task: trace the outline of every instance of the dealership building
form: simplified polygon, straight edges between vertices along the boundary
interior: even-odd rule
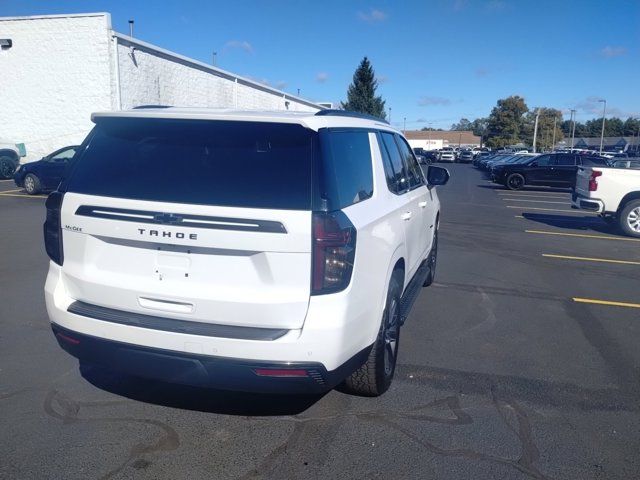
[[[60,147],[80,143],[92,127],[90,113],[98,111],[128,109],[142,105],[156,105],[267,110],[319,111],[323,106],[196,60],[178,54],[114,31],[109,13],[12,17],[0,17],[0,140],[26,144],[27,161],[35,160]]]
[[[445,147],[479,147],[481,144],[481,138],[475,135],[470,131],[432,131],[421,130],[417,131],[405,131],[404,134],[412,148],[421,148],[425,150],[436,150]]]

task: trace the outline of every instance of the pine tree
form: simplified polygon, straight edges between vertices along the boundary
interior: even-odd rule
[[[387,118],[384,110],[385,102],[381,97],[375,95],[378,84],[374,71],[368,58],[364,57],[353,76],[353,81],[348,88],[347,97],[347,102],[342,102],[342,109],[372,115],[383,119]]]

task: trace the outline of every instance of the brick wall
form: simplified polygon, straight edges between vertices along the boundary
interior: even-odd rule
[[[85,16],[58,16],[37,18],[7,19],[0,18],[0,38],[11,38],[14,44],[10,49],[0,50],[0,139],[25,143],[27,148],[27,160],[35,160],[57,148],[81,142],[91,127],[90,115],[93,111],[110,109],[112,105],[110,82],[109,46],[110,42],[110,17],[106,14],[93,14]]]

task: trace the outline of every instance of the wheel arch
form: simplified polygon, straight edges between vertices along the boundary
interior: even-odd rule
[[[12,158],[14,160],[19,160],[19,156],[17,152],[11,149],[0,149],[0,157],[4,156],[8,156]]]
[[[625,207],[627,203],[631,201],[640,199],[640,191],[633,191],[635,192],[630,192],[625,195],[621,200],[618,207],[617,212],[618,213],[620,213]]]

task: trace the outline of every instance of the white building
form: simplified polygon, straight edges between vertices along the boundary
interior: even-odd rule
[[[111,28],[111,19],[108,13],[19,17],[0,17],[0,138],[26,144],[27,161],[35,160],[60,147],[80,143],[92,127],[90,116],[91,112],[118,109],[126,109],[141,105],[162,105],[270,110],[316,111],[324,107],[303,99],[116,32]]]

